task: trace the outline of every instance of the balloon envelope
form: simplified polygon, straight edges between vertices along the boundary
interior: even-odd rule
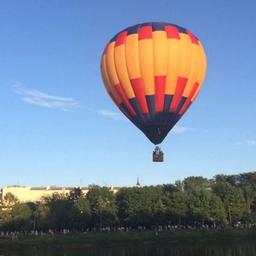
[[[186,29],[173,24],[156,22],[135,25],[125,29],[112,38],[106,46],[102,56],[101,65],[102,77],[106,88],[111,98],[119,108],[126,116],[132,122],[145,134],[152,143],[157,144],[161,143],[168,133],[183,115],[198,95],[206,73],[206,57],[203,46],[196,36]]]

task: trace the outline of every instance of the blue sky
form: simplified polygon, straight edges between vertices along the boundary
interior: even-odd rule
[[[226,0],[197,0],[193,1],[177,0],[107,1],[27,0],[21,1],[7,0],[1,1],[0,16],[0,149],[0,186],[17,184],[37,186],[48,185],[72,186],[93,184],[121,186],[134,185],[138,176],[143,184],[159,184],[173,182],[188,176],[197,175],[211,177],[219,173],[230,174],[256,170],[256,101],[255,70],[256,64],[255,37],[256,18],[255,14],[256,4],[253,0],[236,1]],[[165,153],[165,163],[152,163],[151,157],[153,146],[140,131],[123,118],[106,93],[100,76],[100,59],[103,48],[110,38],[125,27],[146,21],[163,21],[177,24],[189,29],[198,36],[204,45],[208,60],[208,69],[205,82],[197,100],[162,144],[162,148]]]

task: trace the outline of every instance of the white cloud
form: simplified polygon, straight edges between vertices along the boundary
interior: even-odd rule
[[[254,139],[247,139],[249,140],[238,141],[234,144],[236,145],[247,146],[256,146],[256,140]]]
[[[121,120],[123,120],[124,119],[122,115],[120,114],[122,113],[119,113],[112,111],[104,109],[100,109],[102,110],[98,110],[97,113],[98,115],[111,119],[116,121]]]
[[[177,125],[172,129],[172,131],[173,133],[178,134],[184,133],[193,130],[190,128],[185,127]]]
[[[59,110],[66,111],[70,110],[78,106],[78,103],[74,98],[70,97],[62,97],[58,96],[50,95],[44,92],[34,89],[30,89],[23,87],[20,83],[16,83],[13,87],[14,87],[15,94],[16,93],[20,95],[23,101],[29,104],[36,105],[41,107],[57,109]]]

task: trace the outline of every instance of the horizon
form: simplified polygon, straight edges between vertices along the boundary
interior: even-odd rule
[[[137,179],[135,183],[133,184],[127,185],[123,185],[105,184],[106,185],[95,184],[74,185],[66,186],[53,184],[49,185],[44,185],[36,186],[21,184],[5,185],[1,187],[0,186],[0,190],[6,187],[18,187],[37,188],[41,188],[52,189],[57,188],[55,189],[64,188],[70,189],[75,188],[88,188],[92,186],[95,186],[113,188],[133,187],[137,186],[137,182],[139,182],[139,186],[144,187],[151,186],[166,185],[171,184],[176,185],[174,184],[178,181],[183,181],[188,178],[194,177],[198,177],[206,179],[212,181],[210,180],[215,180],[216,176],[222,176],[220,175],[229,176],[240,176],[240,175],[256,173],[256,171],[252,171],[248,172],[243,172],[234,174],[230,174],[218,173],[211,177],[199,176],[188,176],[182,179],[176,180],[174,182],[153,184],[143,184],[140,179]]]
[[[152,2],[144,0],[140,1],[118,2],[110,0],[106,6],[99,0],[87,3],[81,0],[72,3],[68,1],[36,1],[28,0],[24,2],[16,0],[2,3],[0,14],[2,38],[0,45],[1,53],[0,70],[0,188],[7,184],[29,184],[35,187],[44,184],[62,184],[67,187],[73,184],[92,184],[122,186],[131,186],[138,177],[141,183],[150,185],[171,183],[189,176],[202,176],[208,178],[221,173],[225,175],[253,172],[256,168],[256,122],[254,118],[256,111],[254,77],[256,62],[256,36],[251,32],[256,23],[256,2],[248,1],[247,3],[216,0],[212,2],[197,0],[192,3],[182,0]],[[205,49],[208,65],[205,82],[195,102],[166,138],[161,145],[165,158],[163,163],[152,163],[152,153],[154,146],[135,126],[126,120],[107,95],[100,73],[100,63],[103,50],[108,41],[121,30],[132,25],[153,20],[173,23],[188,29],[198,37]]]

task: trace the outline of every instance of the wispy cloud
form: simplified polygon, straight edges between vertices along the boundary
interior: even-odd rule
[[[192,128],[183,127],[183,126],[176,125],[172,130],[173,133],[178,134],[184,133],[192,130]]]
[[[97,114],[106,118],[108,118],[116,121],[120,120],[124,120],[124,118],[121,113],[116,112],[109,110],[105,109],[101,109],[97,111]]]
[[[16,83],[13,87],[16,94],[20,95],[23,101],[29,104],[30,104],[42,107],[56,109],[64,111],[67,111],[72,109],[78,106],[78,104],[77,100],[71,97],[65,97],[50,95],[44,92],[34,89],[27,88],[23,87],[23,85],[19,83]]]
[[[238,141],[234,144],[236,145],[245,146],[256,146],[256,139],[246,139],[248,140]]]

